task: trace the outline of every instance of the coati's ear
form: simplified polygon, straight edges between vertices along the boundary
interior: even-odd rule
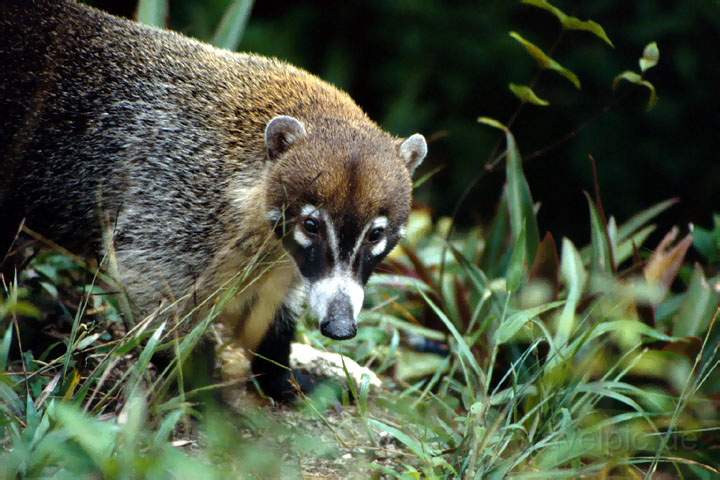
[[[290,116],[281,115],[277,116],[270,120],[266,126],[264,135],[266,148],[270,159],[275,159],[287,150],[293,144],[307,135],[305,128],[299,120]]]
[[[423,135],[416,133],[404,140],[399,147],[399,153],[401,158],[404,162],[411,175],[417,167],[421,164],[427,153],[427,144]]]

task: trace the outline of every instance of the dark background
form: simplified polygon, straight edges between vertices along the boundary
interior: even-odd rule
[[[499,133],[476,123],[477,116],[487,115],[507,122],[517,110],[518,102],[506,87],[509,82],[528,84],[539,74],[535,62],[507,33],[513,29],[544,49],[562,64],[575,72],[583,83],[581,92],[559,75],[546,71],[539,76],[535,91],[552,103],[549,107],[524,106],[512,127],[526,160],[526,172],[535,200],[542,203],[539,218],[541,229],[582,242],[589,237],[587,206],[581,191],[594,188],[589,154],[597,160],[600,187],[606,210],[621,221],[656,202],[678,196],[682,202],[661,218],[661,229],[692,222],[709,226],[714,210],[720,210],[720,166],[717,161],[720,144],[720,3],[716,1],[610,0],[552,2],[570,14],[602,24],[615,46],[614,50],[589,33],[569,31],[561,35],[558,23],[549,13],[511,1],[358,1],[350,2],[261,0],[255,3],[240,49],[279,57],[301,66],[348,91],[371,116],[392,133],[405,136],[419,130],[430,139],[430,155],[420,170],[420,175],[438,166],[446,167],[417,191],[417,204],[429,205],[437,215],[451,214],[463,192],[479,177],[460,210],[459,219],[464,225],[484,221],[494,212],[504,179],[503,164],[488,173],[483,166],[502,143]],[[229,0],[172,0],[169,19],[171,28],[205,40],[210,37]],[[614,94],[611,80],[623,70],[638,70],[637,60],[646,44],[656,40],[660,49],[660,63],[645,76],[656,85],[659,101],[653,111],[645,112],[646,89],[624,84]],[[132,16],[136,2],[98,1],[94,4],[114,13]],[[540,156],[536,153],[572,132],[578,134]]]

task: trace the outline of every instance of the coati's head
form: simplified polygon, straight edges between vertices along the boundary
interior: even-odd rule
[[[321,332],[330,338],[347,340],[356,334],[358,317],[364,298],[363,288],[373,270],[393,248],[402,236],[410,211],[412,182],[411,174],[428,152],[423,135],[415,134],[404,140],[395,139],[373,125],[334,119],[313,122],[312,128],[307,129],[301,121],[289,116],[278,116],[266,125],[265,138],[268,158],[271,163],[267,203],[268,207],[267,217],[286,250],[294,260],[308,288],[308,304],[320,323]]]

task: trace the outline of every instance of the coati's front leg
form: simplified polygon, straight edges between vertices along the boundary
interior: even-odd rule
[[[296,326],[296,314],[293,309],[283,304],[277,310],[273,322],[253,355],[251,364],[253,374],[265,394],[276,400],[283,401],[290,401],[297,397],[298,389],[305,393],[309,393],[314,387],[316,382],[312,376],[290,368],[291,343],[294,338]]]
[[[293,401],[299,392],[310,393],[323,379],[343,380],[349,374],[356,384],[360,385],[368,377],[371,387],[381,387],[381,382],[375,373],[352,360],[335,353],[317,350],[309,345],[293,343],[296,322],[294,310],[282,304],[276,314],[274,321],[254,354],[251,366],[256,379],[265,394],[279,401]]]

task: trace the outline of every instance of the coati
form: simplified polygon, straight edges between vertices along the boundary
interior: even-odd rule
[[[162,306],[175,305],[175,314],[184,314],[256,262],[261,251],[263,268],[239,290],[220,317],[239,345],[256,354],[251,366],[265,392],[279,399],[293,395],[287,358],[303,293],[323,335],[340,340],[355,336],[367,278],[402,235],[410,210],[412,173],[427,154],[426,140],[419,133],[402,140],[383,131],[343,92],[304,71],[279,60],[221,50],[186,37],[118,18],[70,0],[0,0],[0,259],[10,246],[20,223],[73,251],[99,256],[113,250],[118,275],[138,316],[156,314]]]

